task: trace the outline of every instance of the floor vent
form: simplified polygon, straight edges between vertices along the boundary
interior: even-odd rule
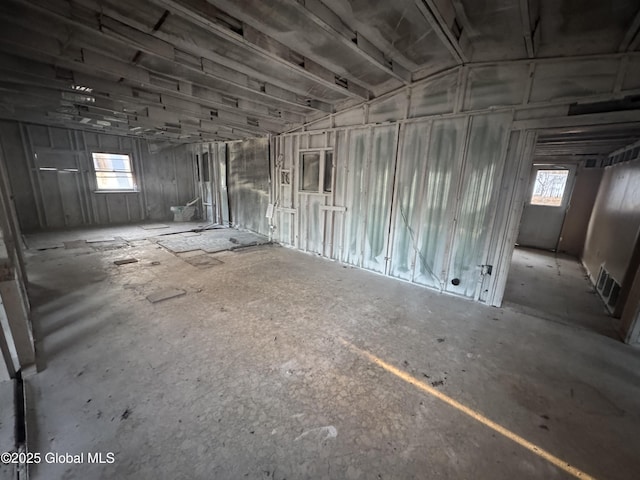
[[[596,283],[596,289],[602,298],[608,309],[612,312],[615,308],[620,291],[620,285],[609,273],[603,266],[601,266]]]

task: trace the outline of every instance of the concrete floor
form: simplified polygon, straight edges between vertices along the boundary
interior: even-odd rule
[[[195,265],[186,260],[202,253],[175,254],[154,243],[142,240],[118,249],[63,248],[28,251],[28,266],[34,299],[34,322],[42,371],[28,380],[31,451],[67,453],[115,453],[114,464],[43,464],[32,467],[32,479],[300,479],[525,478],[560,479],[572,476],[471,416],[475,411],[597,479],[634,479],[640,469],[637,445],[640,428],[640,351],[592,331],[510,309],[490,308],[280,247],[265,246],[208,255],[219,261]],[[185,295],[154,304],[146,299],[149,294],[169,288],[183,289]],[[465,413],[436,397],[442,393],[471,409]],[[114,260],[134,256],[139,262],[116,267]],[[366,351],[397,369],[396,374],[381,367]]]
[[[503,307],[510,309],[592,331],[612,338],[620,339],[614,328],[614,320],[608,313],[604,304],[589,280],[585,269],[577,259],[568,255],[535,249],[519,247],[515,249],[504,297]]]

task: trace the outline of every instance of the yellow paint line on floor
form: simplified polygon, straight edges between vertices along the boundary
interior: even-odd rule
[[[465,414],[488,427],[566,472],[577,478],[585,480],[595,480],[595,478],[576,468],[533,443],[523,438],[504,427],[491,420],[480,413],[464,405],[436,389],[388,363],[370,353],[355,346],[344,339],[340,339],[341,342],[352,350],[380,367],[419,389],[435,397],[459,411]]]

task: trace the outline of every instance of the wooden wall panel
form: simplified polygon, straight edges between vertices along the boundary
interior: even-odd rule
[[[15,200],[21,227],[25,231],[41,230],[89,225],[102,225],[149,221],[168,221],[172,219],[171,206],[185,204],[195,197],[194,167],[185,146],[175,146],[152,153],[146,141],[134,138],[5,121],[0,123],[0,143],[7,161],[11,185],[16,193]],[[97,193],[91,152],[119,153],[128,154],[132,160],[134,175],[138,184],[138,192]]]

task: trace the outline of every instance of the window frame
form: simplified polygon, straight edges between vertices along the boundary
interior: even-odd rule
[[[298,157],[297,191],[302,194],[323,195],[327,196],[331,195],[335,187],[335,155],[333,146],[326,148],[318,148],[300,149]],[[310,154],[315,154],[319,155],[318,178],[318,182],[317,189],[313,190],[304,189],[304,164],[303,157]],[[330,181],[330,190],[325,190],[325,181],[327,178],[327,155],[331,155]]]
[[[536,167],[529,194],[527,201],[528,205],[536,207],[561,208],[565,207],[567,200],[567,191],[570,187],[570,181],[572,172],[571,168],[564,166],[548,165],[539,164],[534,166]],[[566,172],[565,182],[560,203],[556,204],[534,203],[533,199],[536,191],[536,183],[538,180],[538,175],[542,172],[548,172],[546,171]]]
[[[132,152],[126,151],[95,151],[93,150],[90,152],[91,156],[91,167],[93,175],[93,180],[95,184],[94,194],[95,193],[103,194],[118,193],[139,193],[140,191],[135,171],[134,158]],[[99,187],[98,172],[113,173],[125,173],[129,174],[131,180],[132,188],[121,188],[107,189]],[[105,155],[124,156],[128,157],[129,171],[105,170],[96,168],[96,164],[94,155]]]

